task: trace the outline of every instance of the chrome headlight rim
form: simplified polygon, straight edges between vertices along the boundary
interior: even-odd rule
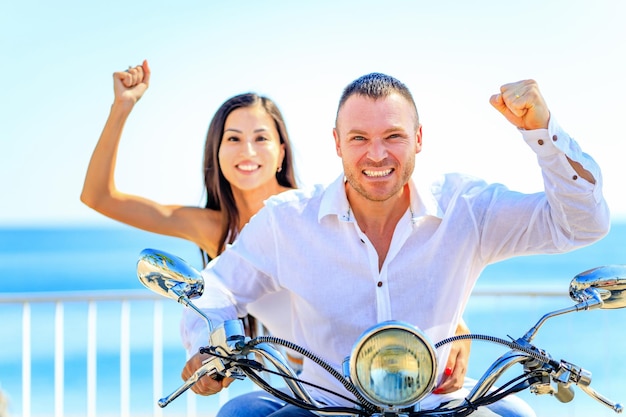
[[[415,404],[425,397],[434,388],[437,372],[437,356],[434,344],[429,339],[419,328],[404,322],[398,321],[386,321],[373,326],[364,332],[355,344],[352,349],[348,364],[349,366],[350,378],[352,383],[361,395],[368,399],[371,403],[384,409],[387,408],[397,409],[409,407]],[[415,339],[417,346],[421,348],[428,357],[431,365],[419,370],[430,373],[421,389],[417,390],[412,394],[401,400],[397,401],[384,400],[369,392],[358,377],[357,363],[361,350],[369,344],[374,338],[391,331],[397,331],[406,332]]]

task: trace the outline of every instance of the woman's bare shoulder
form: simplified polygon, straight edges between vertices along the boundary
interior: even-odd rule
[[[223,228],[222,211],[199,207],[185,206],[181,206],[172,211],[172,215],[175,219],[173,223],[179,225],[178,236],[193,242],[213,257],[217,252],[218,244]]]

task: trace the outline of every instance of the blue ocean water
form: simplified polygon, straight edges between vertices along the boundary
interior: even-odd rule
[[[180,239],[166,237],[123,226],[110,227],[0,228],[0,262],[2,274],[0,293],[115,290],[120,289],[146,290],[136,278],[135,267],[140,251],[147,247],[160,249],[181,256],[199,269],[202,264],[197,246]],[[572,276],[598,265],[626,264],[626,223],[616,223],[607,237],[594,245],[567,254],[532,256],[513,259],[488,267],[479,281],[477,289],[506,285],[524,289],[563,288],[563,297],[537,298],[497,297],[475,297],[470,301],[465,318],[473,332],[499,336],[520,336],[546,312],[569,306],[567,288]],[[557,357],[561,357],[593,371],[595,388],[609,398],[626,402],[626,366],[618,353],[626,347],[626,335],[621,324],[626,320],[626,310],[605,310],[572,314],[551,320],[535,340]],[[113,302],[98,306],[98,415],[119,415],[119,305]],[[155,399],[152,393],[152,303],[132,302],[131,340],[132,346],[131,366],[134,378],[131,384],[132,415],[151,415]],[[54,326],[53,320],[54,304],[32,304],[33,392],[37,397],[31,415],[52,415],[53,354]],[[66,397],[65,401],[66,415],[85,415],[85,386],[86,360],[83,353],[86,340],[86,304],[65,306]],[[0,304],[0,317],[4,325],[0,328],[0,388],[10,397],[12,415],[20,415],[21,383],[21,306]],[[178,321],[181,309],[176,303],[164,300],[165,321],[164,326],[164,386],[173,388],[178,386],[181,367],[185,360],[178,337]],[[557,413],[575,416],[589,413],[602,416],[613,414],[578,391],[573,403],[562,405],[547,396],[521,395],[537,409],[538,416],[546,416]],[[476,341],[472,348],[469,375],[476,377],[505,349]],[[172,415],[181,415],[185,402],[180,399],[166,409]],[[203,400],[198,405],[200,415],[208,415],[200,409],[208,406],[213,413],[217,403]]]

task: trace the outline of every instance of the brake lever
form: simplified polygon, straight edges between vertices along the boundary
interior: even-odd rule
[[[624,407],[620,403],[616,403],[611,401],[607,398],[597,392],[592,388],[588,385],[583,384],[579,384],[580,389],[582,390],[591,397],[613,410],[614,412],[619,414],[623,412]]]
[[[161,409],[165,407],[198,382],[199,379],[207,375],[217,381],[224,379],[224,375],[218,373],[213,361],[208,361],[199,368],[177,389],[169,395],[158,400],[158,404]]]
[[[556,383],[564,384],[566,388],[570,382],[575,383],[581,390],[594,399],[608,407],[618,414],[623,412],[623,406],[619,403],[615,403],[597,392],[590,386],[591,382],[591,373],[584,369],[571,363],[565,361],[561,361],[560,368],[555,377]]]

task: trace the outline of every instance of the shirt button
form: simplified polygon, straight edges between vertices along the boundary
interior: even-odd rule
[[[383,285],[382,281],[380,281],[377,283],[377,287],[382,287]]]
[[[538,142],[539,145],[543,145],[544,143],[545,142],[541,139],[539,139]]]
[[[558,139],[557,135],[553,135],[552,139],[555,143]]]
[[[362,239],[360,239],[361,243],[365,243],[366,242]]]
[[[573,180],[577,180],[578,178],[577,174],[576,176],[575,174],[572,178]]]

